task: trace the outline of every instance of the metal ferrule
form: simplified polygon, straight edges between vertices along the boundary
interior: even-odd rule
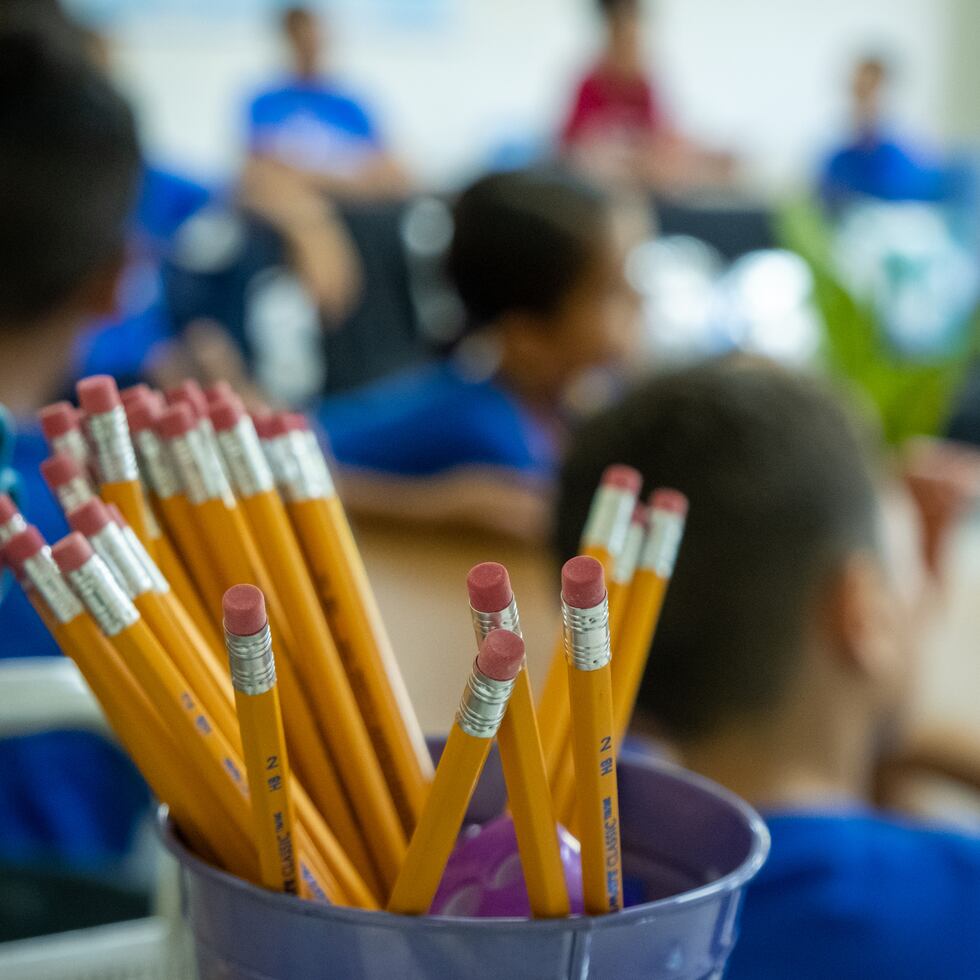
[[[88,479],[83,476],[77,476],[57,487],[55,494],[62,509],[67,515],[90,500],[95,496],[94,490]]]
[[[260,443],[251,418],[243,415],[232,429],[216,433],[217,443],[234,491],[240,497],[249,497],[274,489],[275,485],[272,470]]]
[[[91,451],[83,433],[80,429],[71,429],[62,435],[55,437],[51,440],[52,454],[64,454],[73,458],[83,469],[87,469],[91,462]]]
[[[496,733],[505,714],[509,698],[516,680],[500,681],[482,675],[474,661],[474,665],[461,698],[456,716],[456,723],[465,733],[478,738],[492,738]]]
[[[272,468],[277,486],[289,502],[299,502],[314,499],[323,499],[335,496],[335,488],[321,449],[313,433],[293,431],[266,442],[266,454]]]
[[[618,584],[628,584],[632,578],[639,562],[646,535],[646,529],[641,523],[631,522],[624,544],[615,561],[611,578]]]
[[[481,644],[488,634],[497,629],[504,629],[522,636],[516,600],[513,596],[510,602],[503,610],[492,612],[485,612],[476,610],[471,606],[471,617],[477,642]]]
[[[125,413],[123,406],[119,405],[108,412],[89,416],[87,422],[89,433],[95,448],[99,472],[103,483],[110,483],[134,481],[138,478],[138,467]]]
[[[4,546],[8,542],[16,535],[27,529],[27,523],[20,512],[16,513],[4,523],[0,525],[0,546]]]
[[[161,595],[170,592],[170,587],[168,581],[137,535],[131,527],[127,525],[120,529],[128,546],[143,570],[149,578],[153,592]]]
[[[650,520],[650,527],[640,560],[640,567],[653,572],[663,578],[669,578],[672,574],[683,535],[685,521],[681,515],[663,510],[653,510]]]
[[[137,433],[134,440],[141,473],[151,491],[161,500],[175,496],[181,489],[180,479],[163,442],[157,434],[151,430],[147,429]]]
[[[62,575],[52,556],[50,547],[44,546],[41,551],[24,561],[24,574],[33,587],[41,596],[58,622],[62,624],[69,622],[84,611],[82,604]]]
[[[272,649],[270,628],[267,624],[259,633],[244,637],[232,634],[225,630],[225,639],[233,687],[238,691],[250,695],[260,695],[272,689],[276,684],[275,662]]]
[[[234,501],[231,489],[216,452],[201,429],[194,429],[185,435],[176,437],[169,441],[170,450],[186,494],[192,504],[199,504],[212,499],[221,499],[230,507]]]
[[[96,553],[80,569],[68,573],[67,577],[72,587],[104,633],[110,637],[119,633],[140,619],[138,611],[121,587],[104,561]]]
[[[611,651],[608,612],[608,602],[605,596],[600,604],[589,609],[579,609],[562,602],[563,636],[566,660],[568,664],[579,670],[590,671],[601,669],[611,662]]]
[[[630,493],[618,487],[601,486],[596,493],[586,522],[582,537],[583,549],[594,547],[601,547],[615,556],[621,552],[630,526],[635,504],[635,497]]]
[[[133,599],[153,590],[153,583],[137,557],[132,551],[121,528],[114,523],[110,523],[88,539],[94,551],[106,564],[129,598]]]

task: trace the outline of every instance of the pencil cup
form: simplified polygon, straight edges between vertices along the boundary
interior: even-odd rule
[[[181,864],[186,913],[194,935],[201,980],[295,980],[364,977],[434,980],[463,976],[470,980],[601,980],[641,976],[650,980],[719,980],[737,937],[738,916],[744,889],[765,861],[770,841],[762,820],[748,805],[715,784],[676,767],[625,751],[618,767],[625,895],[628,907],[612,915],[544,920],[413,917],[318,905],[256,887],[205,864],[188,851],[166,819],[161,823],[164,839]],[[504,801],[503,780],[495,752],[489,760],[471,804],[469,819],[481,824],[501,814]]]

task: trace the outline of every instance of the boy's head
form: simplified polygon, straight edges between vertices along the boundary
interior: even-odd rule
[[[599,12],[605,24],[613,52],[633,60],[641,45],[643,10],[640,0],[598,0]]]
[[[867,55],[858,60],[853,71],[851,83],[851,91],[856,113],[860,121],[869,123],[876,121],[880,113],[884,90],[890,80],[891,70],[889,64],[883,57],[876,55]]]
[[[560,555],[574,554],[591,495],[606,464],[628,463],[644,473],[645,493],[658,486],[677,487],[691,500],[688,525],[639,696],[638,709],[662,732],[684,746],[792,712],[794,698],[826,699],[827,714],[846,709],[872,724],[891,710],[906,681],[908,660],[896,630],[896,608],[879,554],[876,492],[866,455],[850,418],[820,385],[767,363],[743,358],[716,361],[650,380],[616,408],[593,420],[578,436],[562,473],[557,528]]]
[[[311,78],[316,76],[320,69],[320,61],[322,42],[322,30],[320,22],[312,10],[301,6],[287,7],[281,16],[282,29],[290,49],[294,69],[300,78]]]
[[[637,310],[636,297],[626,281],[623,250],[617,242],[610,203],[600,191],[572,176],[553,170],[528,170],[491,174],[480,179],[463,192],[455,207],[453,239],[448,259],[448,271],[474,327],[495,327],[511,358],[542,373],[542,382],[558,388],[586,368],[620,358],[632,346]]]
[[[138,178],[139,152],[131,110],[67,32],[44,29],[37,23],[25,21],[0,25],[0,316],[0,331],[37,330],[50,321],[75,326],[86,318],[114,310],[116,285],[124,260],[128,221]]]

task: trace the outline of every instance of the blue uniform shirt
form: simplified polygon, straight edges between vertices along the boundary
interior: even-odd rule
[[[304,169],[350,175],[379,150],[379,138],[374,124],[366,110],[355,100],[328,80],[308,80],[294,79],[261,94],[250,103],[248,114],[248,143],[252,151],[276,157],[287,163]]]
[[[316,415],[328,436],[334,456],[341,464],[405,476],[429,476],[464,465],[499,466],[541,478],[553,475],[557,464],[557,450],[552,438],[515,397],[494,381],[470,381],[449,361],[419,368],[324,402]]]
[[[738,939],[725,980],[966,980],[980,978],[980,838],[862,811],[837,814],[782,813],[766,817],[773,841],[770,858],[747,891]]]

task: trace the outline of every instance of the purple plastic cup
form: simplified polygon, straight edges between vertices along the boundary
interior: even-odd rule
[[[319,905],[261,889],[203,863],[186,849],[167,820],[161,821],[164,840],[181,865],[185,912],[194,936],[200,980],[453,980],[620,980],[642,976],[646,980],[719,980],[736,939],[738,914],[745,885],[758,872],[768,853],[769,835],[760,817],[743,801],[709,781],[664,762],[626,752],[619,764],[620,806],[624,861],[624,894],[638,903],[614,915],[547,920],[429,916],[413,917]],[[492,753],[467,815],[470,822],[483,824],[501,815],[505,796],[499,761]]]

